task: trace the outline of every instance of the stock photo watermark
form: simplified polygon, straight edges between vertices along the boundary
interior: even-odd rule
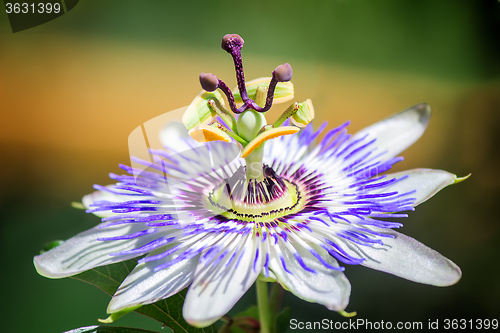
[[[13,33],[19,32],[28,29],[41,25],[59,17],[67,13],[75,7],[79,2],[79,0],[62,0],[40,1],[16,1],[4,0],[5,10],[9,20]]]
[[[494,330],[498,329],[499,325],[498,319],[437,319],[433,320],[429,319],[427,322],[417,321],[396,321],[398,322],[379,320],[381,321],[372,321],[360,318],[350,318],[344,321],[336,321],[326,318],[320,321],[300,321],[296,319],[291,319],[288,327],[292,330],[337,330],[341,329],[346,330],[421,330],[466,330],[479,329],[487,330],[491,329]]]

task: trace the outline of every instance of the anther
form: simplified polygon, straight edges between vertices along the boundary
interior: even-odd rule
[[[214,74],[210,73],[201,73],[199,77],[200,83],[203,89],[206,91],[210,92],[216,90],[218,87],[219,81],[217,77]]]

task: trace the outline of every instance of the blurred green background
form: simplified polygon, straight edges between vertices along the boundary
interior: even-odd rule
[[[331,1],[174,1],[86,0],[58,19],[13,35],[3,8],[0,13],[0,146],[2,159],[0,189],[2,273],[1,332],[57,332],[96,324],[96,318],[104,318],[109,297],[97,288],[72,279],[50,280],[37,275],[31,260],[48,241],[68,238],[97,224],[99,219],[69,206],[92,190],[92,184],[109,184],[108,172],[119,172],[118,163],[129,163],[127,136],[135,127],[156,116],[188,104],[199,91],[198,73],[211,71],[231,85],[235,84],[231,59],[220,47],[220,38],[227,33],[239,33],[246,41],[243,51],[247,79],[269,76],[274,67],[287,61],[293,66],[296,100],[312,99],[316,109],[316,125],[327,119],[332,126],[350,118],[352,132],[422,101],[433,106],[433,119],[425,135],[403,154],[406,160],[398,164],[396,170],[424,167],[448,170],[461,176],[472,173],[471,179],[443,191],[405,218],[402,231],[444,254],[460,266],[464,274],[459,284],[445,289],[420,285],[362,267],[346,267],[346,274],[353,285],[349,311],[358,311],[358,317],[372,321],[422,321],[426,327],[427,320],[500,318],[499,220],[497,212],[500,187],[498,172],[500,164],[500,3],[496,1],[351,1],[345,0]],[[320,305],[306,303],[287,293],[283,303],[291,308],[292,318],[303,320],[343,319]],[[130,314],[116,322],[121,326],[134,326],[164,332],[159,323],[136,314]],[[254,293],[248,293],[233,310],[238,311],[255,302]]]

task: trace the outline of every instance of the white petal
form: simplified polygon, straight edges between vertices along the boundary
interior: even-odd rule
[[[39,274],[51,278],[60,278],[74,275],[95,267],[123,261],[139,256],[141,254],[132,254],[116,256],[111,256],[109,254],[137,248],[165,235],[165,232],[158,232],[127,240],[99,241],[98,238],[122,236],[131,234],[142,231],[148,228],[144,223],[132,223],[112,226],[100,229],[99,226],[76,235],[57,247],[41,255],[35,256],[34,261],[35,266]]]
[[[409,196],[416,197],[417,201],[413,205],[415,206],[429,199],[446,186],[450,185],[462,180],[455,175],[442,170],[424,169],[415,169],[413,170],[389,174],[388,174],[386,179],[400,178],[408,175],[408,177],[389,186],[385,187],[377,192],[391,192],[396,191],[401,194],[416,190],[416,193]]]
[[[436,251],[426,246],[412,238],[392,230],[370,227],[375,231],[394,236],[394,238],[382,237],[384,245],[374,244],[373,247],[363,246],[359,246],[353,243],[345,243],[343,247],[349,254],[355,257],[362,257],[367,259],[361,265],[377,270],[398,276],[415,282],[437,286],[447,286],[457,283],[461,276],[461,270],[457,265]]]
[[[350,142],[363,137],[368,134],[367,138],[362,142],[369,142],[376,137],[376,141],[371,147],[378,149],[371,156],[375,156],[383,152],[387,152],[383,156],[384,160],[396,156],[415,142],[422,135],[426,128],[430,119],[431,113],[431,109],[429,105],[422,103],[392,116],[388,118],[363,129],[355,134],[349,141]]]
[[[187,293],[183,309],[183,315],[186,321],[190,324],[197,327],[205,327],[213,323],[229,311],[234,305],[253,284],[262,270],[264,253],[260,250],[258,259],[255,263],[255,255],[257,247],[261,250],[260,241],[255,241],[251,235],[246,238],[245,244],[241,244],[235,249],[239,252],[233,259],[230,264],[226,266],[226,261],[231,258],[222,261],[217,265],[204,264],[200,263],[196,271],[194,281]],[[231,257],[231,253],[226,256]]]
[[[160,134],[160,140],[163,146],[171,149],[175,152],[180,152],[204,145],[203,143],[199,143],[194,140],[189,136],[188,131],[182,122],[175,121],[171,121],[165,126],[161,129]]]
[[[177,258],[182,251],[170,255],[163,259],[138,264],[126,279],[122,283],[110,302],[108,308],[108,313],[113,313],[134,306],[141,304],[150,304],[169,297],[177,293],[187,287],[192,281],[195,269],[199,259],[199,255],[176,263],[169,267],[155,272],[154,268]],[[161,253],[171,247],[166,247],[150,253],[147,257]]]
[[[97,207],[91,207],[90,205],[97,201],[106,201],[114,203],[130,201],[137,200],[137,196],[127,195],[120,195],[109,192],[110,191],[99,190],[87,195],[83,197],[82,202],[84,206],[88,209],[92,209]],[[110,216],[121,215],[119,214],[111,213],[110,211],[100,211],[93,213],[93,214],[99,217],[106,217]],[[105,187],[114,192],[114,185],[109,185]],[[144,196],[140,198],[144,200]]]
[[[332,310],[339,311],[344,310],[349,301],[351,287],[349,282],[345,275],[340,271],[333,270],[326,267],[321,263],[308,251],[297,245],[295,247],[302,258],[306,266],[316,271],[316,273],[309,272],[302,268],[293,255],[286,247],[281,244],[279,245],[286,267],[289,272],[285,271],[278,253],[271,250],[270,269],[276,274],[278,282],[298,297],[304,300],[321,304]],[[338,262],[324,250],[312,245],[317,252],[332,266],[339,267]]]

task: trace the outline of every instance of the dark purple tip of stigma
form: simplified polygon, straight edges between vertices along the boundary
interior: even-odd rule
[[[241,49],[243,45],[244,41],[239,35],[235,34],[228,34],[223,37],[221,47],[226,51],[232,56],[235,68],[237,83],[241,98],[245,105],[251,101],[248,96],[246,89],[245,82],[244,73],[241,54]],[[244,111],[236,112],[235,109],[236,109],[235,105],[230,105],[234,112],[239,113]],[[228,96],[226,92],[226,96]]]
[[[249,98],[246,88],[242,60],[241,51],[244,41],[238,34],[228,34],[223,37],[221,45],[224,50],[232,55],[234,63],[238,88],[243,104],[241,107],[237,108],[232,92],[226,84],[214,75],[209,73],[200,73],[200,82],[204,90],[209,91],[213,91],[219,88],[227,96],[230,107],[234,113],[239,114],[251,108],[258,112],[266,112],[271,108],[274,96],[275,88],[278,82],[286,82],[291,80],[293,73],[291,66],[287,63],[279,66],[272,72],[272,78],[268,88],[265,106],[261,107],[253,100]]]
[[[241,49],[244,43],[244,40],[237,34],[227,34],[223,37],[221,45],[222,49],[223,49],[231,54],[231,50],[235,47],[239,49]]]
[[[284,64],[279,66],[273,71],[273,77],[275,77],[278,82],[287,82],[291,80],[293,75],[293,71],[291,66],[287,63]]]
[[[199,77],[200,83],[203,89],[210,92],[215,90],[218,88],[219,82],[218,78],[215,75],[211,73],[201,73]]]

